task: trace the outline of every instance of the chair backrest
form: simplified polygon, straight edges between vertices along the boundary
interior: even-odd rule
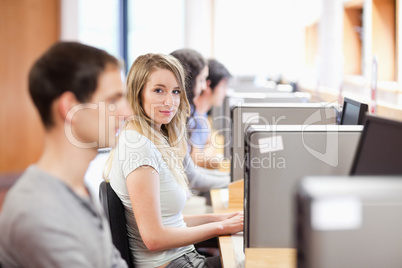
[[[22,174],[23,173],[2,173],[4,174],[0,174],[0,213],[6,195],[8,191],[17,180]]]
[[[130,268],[134,268],[133,258],[129,247],[129,243],[127,235],[125,214],[124,207],[121,201],[117,195],[111,187],[109,183],[103,181],[100,185],[99,190],[99,194],[100,200],[110,225],[113,243],[118,250],[119,250],[122,257],[127,263]]]

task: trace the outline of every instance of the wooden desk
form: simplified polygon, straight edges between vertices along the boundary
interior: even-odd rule
[[[234,268],[239,267],[238,262],[236,258],[235,249],[232,241],[232,237],[229,235],[225,236],[221,236],[218,238],[220,250],[221,259],[223,268]],[[211,192],[211,199],[214,213],[225,213],[238,211],[244,209],[229,208],[227,203],[228,199],[228,189],[212,189]],[[227,195],[227,199],[222,196]]]
[[[235,268],[239,267],[252,268],[296,268],[296,249],[280,248],[247,248],[245,251],[245,257],[243,260],[238,251],[238,245],[234,245],[234,241],[238,242],[243,241],[231,236],[222,236],[218,238],[219,242],[222,265],[225,268]],[[215,213],[223,213],[243,210],[243,205],[237,199],[239,196],[239,190],[237,186],[244,187],[240,182],[239,184],[231,189],[231,185],[228,189],[217,189],[211,190],[211,197],[213,209]],[[239,234],[234,235],[239,237]],[[234,188],[234,191],[230,192]]]

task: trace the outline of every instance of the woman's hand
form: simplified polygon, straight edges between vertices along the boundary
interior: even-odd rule
[[[233,213],[226,213],[227,218],[224,220],[220,222],[221,226],[221,231],[220,235],[234,234],[235,233],[243,231],[244,221],[244,217],[243,212],[237,212]]]
[[[197,215],[193,215],[185,216],[185,220],[188,227],[201,226],[205,224],[211,224],[216,227],[217,232],[215,236],[231,234],[243,231],[244,214],[242,210],[237,212],[217,214],[219,213]]]
[[[214,214],[215,218],[214,222],[215,221],[223,221],[227,219],[229,219],[238,215],[244,216],[242,215],[244,215],[243,211],[238,211],[236,212],[228,213]]]

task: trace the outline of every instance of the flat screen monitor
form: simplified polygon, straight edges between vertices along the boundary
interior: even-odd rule
[[[232,121],[231,132],[231,153],[229,157],[231,160],[231,181],[237,181],[244,178],[244,168],[245,134],[250,125],[269,125],[273,130],[279,125],[319,125],[336,124],[336,109],[332,106],[322,103],[260,103],[254,104],[250,103],[248,104],[236,105],[232,107],[231,119]]]
[[[370,268],[376,268],[380,267],[395,268],[401,267],[402,261],[402,255],[399,251],[402,247],[402,176],[356,176],[352,179],[348,176],[312,176],[304,178],[296,189],[295,200],[296,207],[295,212],[297,221],[295,225],[297,236],[297,268],[355,268],[359,267]]]
[[[270,92],[266,93],[258,92],[234,92],[227,95],[225,98],[222,109],[223,114],[221,116],[213,117],[213,124],[220,126],[217,130],[223,134],[225,142],[224,155],[227,159],[231,157],[230,145],[231,143],[231,127],[233,122],[231,116],[231,112],[234,106],[240,106],[245,104],[258,103],[308,103],[311,98],[311,94],[304,92],[297,92],[293,93],[283,92]]]
[[[293,248],[295,244],[293,230],[295,219],[294,215],[293,192],[296,185],[304,176],[321,175],[348,175],[357,146],[364,126],[312,125],[306,127],[302,125],[278,125],[274,130],[270,126],[252,125],[247,130],[246,162],[244,180],[244,248]]]
[[[351,175],[402,175],[402,162],[401,158],[402,152],[402,122],[400,122],[383,118],[367,115],[365,121],[364,128],[354,159],[351,171]]]
[[[368,110],[368,105],[345,97],[344,100],[343,107],[340,124],[343,125],[362,125],[364,117]]]

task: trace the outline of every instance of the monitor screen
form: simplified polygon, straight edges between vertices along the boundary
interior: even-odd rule
[[[359,125],[363,124],[363,120],[365,115],[368,110],[368,105],[350,99],[345,97],[343,107],[340,125]]]
[[[357,150],[352,167],[351,175],[402,175],[402,160],[401,156],[402,152],[402,122],[395,121],[372,116],[366,116],[364,128]]]

